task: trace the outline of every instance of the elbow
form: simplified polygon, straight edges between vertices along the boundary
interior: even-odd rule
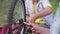
[[[47,13],[50,14],[52,13],[52,8],[51,7],[47,7]]]
[[[52,10],[48,10],[50,11],[47,13],[51,14],[52,12]]]
[[[52,8],[49,8],[50,15],[52,12]]]

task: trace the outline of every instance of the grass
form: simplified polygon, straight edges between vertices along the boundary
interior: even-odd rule
[[[7,13],[8,13],[9,7],[10,6],[12,0],[0,0],[0,27],[2,27],[3,24],[4,24],[5,22],[7,22]],[[53,8],[53,14],[55,14],[56,10],[58,6],[58,3],[57,0],[51,0],[51,3]],[[17,6],[15,11],[18,11],[19,10],[19,11],[22,11],[22,9],[21,9]],[[21,14],[21,12],[19,14],[18,16],[22,16],[20,15]],[[19,8],[19,9],[18,8]],[[20,9],[20,10],[19,9]]]
[[[1,1],[2,4],[0,4],[1,6],[0,7],[1,9],[0,9],[0,27],[2,27],[2,26],[4,23],[7,22],[7,15],[8,15],[8,11],[11,3],[11,0],[4,0],[4,1]],[[21,4],[17,3],[17,4],[14,11],[15,11],[14,14],[16,14],[14,17],[18,19],[20,18],[23,16],[21,15],[23,11],[21,6],[20,6]],[[16,11],[18,14],[16,14]],[[17,15],[17,16],[16,16]]]
[[[58,1],[56,0],[51,0],[51,2],[53,9],[53,13],[54,15],[58,6]]]
[[[10,7],[11,0],[0,0],[0,28],[7,20],[7,16],[9,5]]]

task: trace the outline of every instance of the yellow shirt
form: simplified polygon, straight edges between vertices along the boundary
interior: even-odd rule
[[[44,24],[46,22],[41,18],[39,18],[35,20],[35,23]],[[34,14],[35,14],[39,13],[37,11],[37,4],[34,4]]]

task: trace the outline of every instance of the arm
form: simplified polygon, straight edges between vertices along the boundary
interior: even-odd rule
[[[40,33],[40,34],[50,34],[50,29],[42,27],[40,25],[34,23],[31,23],[32,27],[37,30],[36,31],[39,31],[37,33]],[[36,33],[36,32],[35,33]]]
[[[47,16],[48,15],[52,13],[52,8],[48,6],[43,10],[43,11],[39,13],[34,15],[34,17],[37,17],[35,18],[34,19],[41,17]],[[39,26],[41,25],[35,24],[32,23],[33,28],[36,29],[38,29],[36,30],[42,34],[50,34],[50,29]]]
[[[36,26],[40,27],[36,29],[42,34],[50,34],[50,30],[47,28],[42,27],[39,25]]]
[[[38,18],[47,16],[48,15],[52,13],[52,7],[49,1],[50,0],[43,0],[42,2],[44,9],[45,10],[43,10],[38,13],[33,15],[33,16],[29,19],[33,21]]]
[[[46,16],[52,13],[52,7],[48,6],[44,9],[44,10],[39,13],[38,13],[34,15],[34,19]]]

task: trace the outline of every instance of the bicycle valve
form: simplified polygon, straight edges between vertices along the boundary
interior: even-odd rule
[[[28,26],[32,27],[32,25],[28,23],[24,22],[22,22]]]
[[[22,22],[25,24],[29,26],[31,25],[25,22]]]

